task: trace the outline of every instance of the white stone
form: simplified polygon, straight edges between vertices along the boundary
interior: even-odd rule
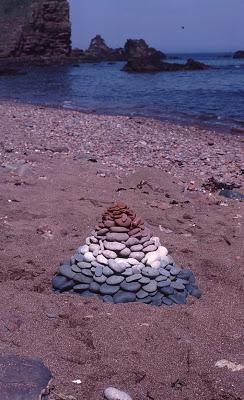
[[[104,241],[104,247],[108,250],[116,251],[120,251],[124,249],[126,247],[125,244],[123,244],[119,242],[110,242]]]
[[[99,240],[99,243],[101,251],[104,251],[104,247],[103,242],[102,240]]]
[[[110,250],[105,250],[101,253],[108,259],[115,259],[117,256],[118,255],[114,252]]]
[[[91,252],[86,252],[84,255],[84,261],[89,262],[95,261],[95,258]]]
[[[160,256],[160,258],[165,258],[163,257],[167,256],[168,252],[167,248],[163,246],[160,246],[157,251],[159,252]]]
[[[109,387],[104,391],[104,395],[107,400],[132,400],[132,398],[129,394],[125,392],[112,387]]]
[[[79,252],[84,255],[86,253],[89,251],[89,246],[88,245],[84,245],[84,246],[79,247],[78,252]]]
[[[90,243],[89,250],[90,252],[99,251],[100,250],[100,246],[97,244],[93,244],[95,243],[91,244]]]
[[[135,265],[139,264],[139,261],[133,258],[128,258],[126,261],[131,265]]]
[[[98,243],[98,239],[94,236],[91,236],[90,238],[90,242],[94,243]]]
[[[157,261],[152,262],[151,267],[156,269],[160,268],[161,264],[159,260],[155,260]]]
[[[108,260],[103,256],[105,255],[100,254],[102,255],[98,255],[96,259],[98,263],[105,264],[103,265],[108,265]]]
[[[91,241],[90,242],[90,237],[87,237],[85,241],[86,245],[90,245]]]
[[[147,253],[143,260],[144,264],[145,262],[146,264],[151,266],[154,261],[160,260],[160,255],[158,250],[156,251],[155,251]]]
[[[160,239],[159,237],[152,237],[151,239],[157,247],[161,246]]]

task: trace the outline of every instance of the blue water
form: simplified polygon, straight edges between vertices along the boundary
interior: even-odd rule
[[[0,99],[13,100],[58,106],[92,112],[113,114],[140,115],[160,118],[166,120],[205,125],[230,129],[234,127],[244,128],[244,60],[235,60],[220,54],[192,54],[190,55],[178,55],[181,60],[170,60],[170,62],[184,62],[189,57],[207,63],[216,68],[203,71],[166,72],[150,74],[130,74],[121,71],[123,63],[82,64],[78,66],[39,67],[26,68],[27,75],[0,77]]]

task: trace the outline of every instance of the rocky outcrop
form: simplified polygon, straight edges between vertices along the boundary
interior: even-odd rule
[[[244,58],[244,50],[240,50],[236,52],[235,52],[233,56],[234,59],[239,59]]]
[[[136,40],[128,39],[126,43],[124,48],[125,50],[125,56],[126,60],[140,59],[144,59],[147,63],[151,63],[155,64],[160,63],[164,58],[165,60],[166,56],[164,53],[153,48],[148,46],[148,44],[142,39]]]
[[[69,4],[67,0],[3,0],[0,9],[0,33],[1,37],[0,50],[0,60],[37,61],[49,62],[53,60],[60,60],[69,56],[71,49],[71,27],[69,17]]]
[[[91,41],[88,49],[87,50],[80,53],[78,57],[81,62],[92,62],[115,61],[125,61],[125,58],[124,49],[122,48],[113,49],[109,47],[108,46],[105,41],[100,35],[96,35]]]
[[[164,62],[147,58],[146,59],[142,58],[131,58],[127,63],[122,70],[128,72],[148,73],[157,72],[170,72],[196,70],[204,70],[210,68],[208,65],[199,62],[189,58],[185,64],[171,63]]]

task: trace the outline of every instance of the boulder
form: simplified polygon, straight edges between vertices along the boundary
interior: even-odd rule
[[[113,49],[109,47],[108,46],[105,41],[100,35],[96,35],[91,41],[88,49],[81,54],[79,55],[81,59],[81,61],[86,62],[92,62],[113,61],[123,61],[125,60],[124,49],[120,48]]]

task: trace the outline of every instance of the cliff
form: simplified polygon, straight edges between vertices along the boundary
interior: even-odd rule
[[[66,58],[70,53],[71,49],[71,28],[69,16],[69,4],[67,0],[1,0],[0,7],[0,60],[31,61],[29,62],[38,61],[49,62],[53,60],[58,60]]]

